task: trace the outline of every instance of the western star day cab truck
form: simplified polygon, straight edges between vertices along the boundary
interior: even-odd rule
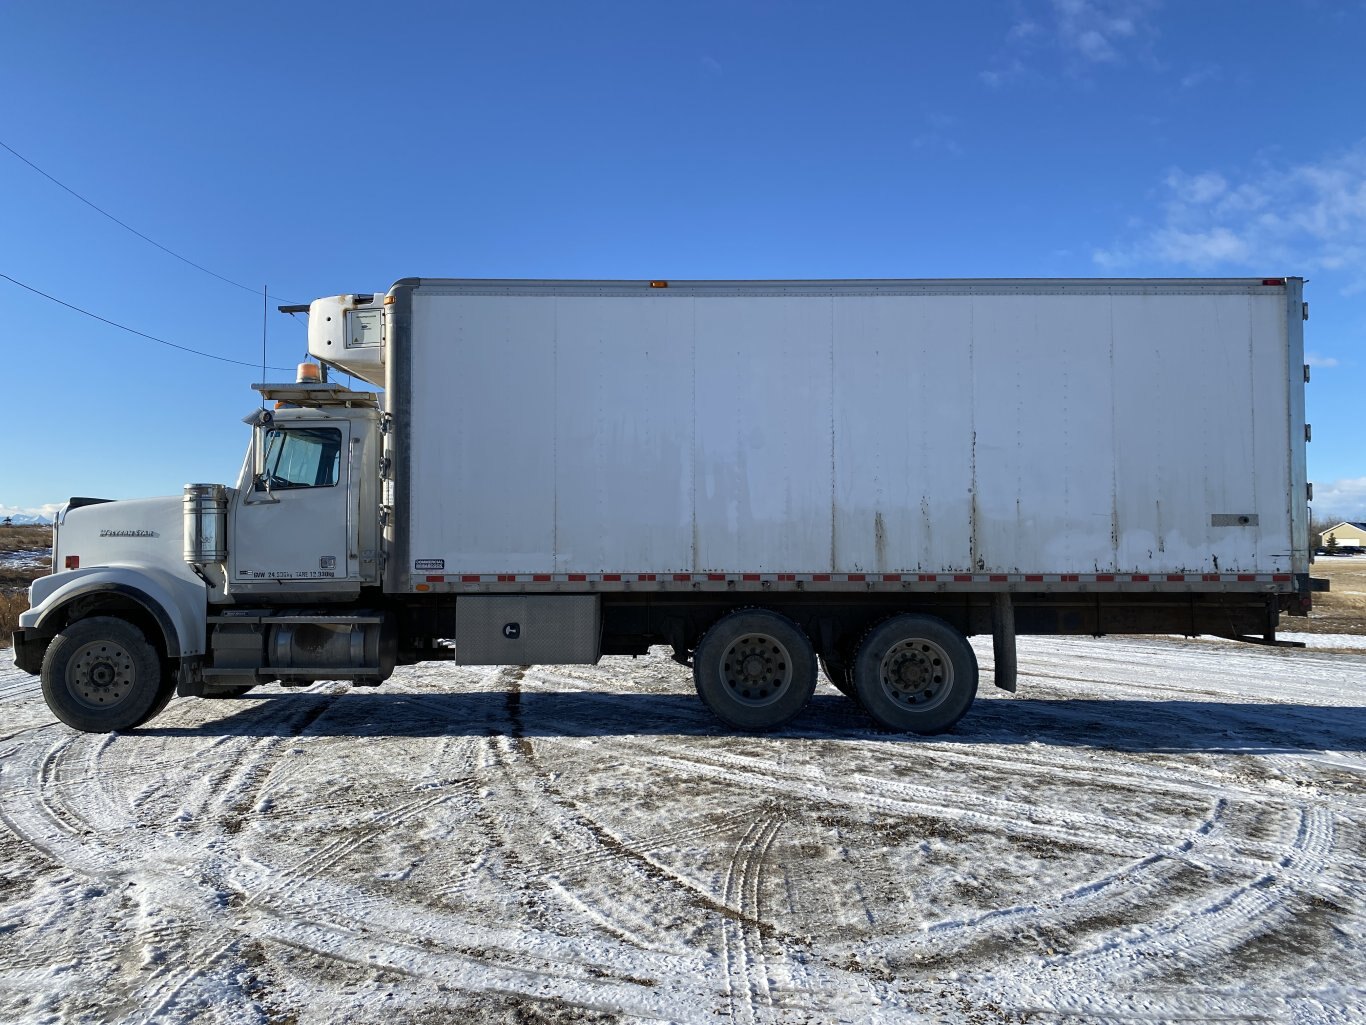
[[[331,678],[378,685],[400,665],[448,658],[462,664],[590,663],[667,644],[693,671],[698,694],[725,723],[744,730],[778,727],[803,710],[817,682],[817,666],[885,728],[930,733],[950,728],[972,705],[979,679],[970,634],[994,634],[996,685],[1014,689],[1015,634],[1183,633],[1273,641],[1280,615],[1309,609],[1302,279],[1134,280],[551,281],[408,279],[383,294],[321,298],[307,307],[310,356],[383,392],[315,380],[258,387],[273,407],[252,414],[249,451],[236,485],[188,484],[182,497],[117,502],[71,499],[54,526],[53,574],[35,581],[14,642],[18,666],[38,675],[53,713],[80,731],[126,730],[156,715],[175,692],[206,697]]]

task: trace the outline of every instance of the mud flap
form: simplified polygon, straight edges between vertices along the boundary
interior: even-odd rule
[[[1017,689],[1017,655],[1013,601],[1010,592],[1003,591],[995,594],[993,608],[994,685],[1013,694]]]

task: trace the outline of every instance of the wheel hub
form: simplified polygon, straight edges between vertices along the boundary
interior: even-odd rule
[[[107,641],[97,641],[85,645],[78,650],[68,664],[67,683],[72,693],[86,704],[105,707],[120,702],[129,695],[136,681],[136,672],[132,656],[119,644]]]
[[[921,639],[911,639],[899,642],[886,652],[881,661],[881,679],[885,693],[900,704],[921,706],[942,699],[952,681],[952,668],[948,656],[935,643]]]
[[[775,638],[759,634],[744,635],[735,641],[726,649],[721,658],[721,675],[734,697],[747,704],[762,705],[775,700],[783,693],[793,674],[790,657],[785,647]]]

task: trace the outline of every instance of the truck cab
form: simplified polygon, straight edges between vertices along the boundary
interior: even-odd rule
[[[268,680],[300,681],[353,674],[376,683],[392,670],[392,659],[380,656],[383,617],[375,608],[356,608],[367,595],[377,600],[384,567],[381,537],[382,394],[330,383],[319,365],[304,363],[295,382],[257,385],[263,404],[245,418],[252,432],[236,484],[187,484],[183,496],[129,501],[74,499],[58,513],[54,528],[53,573],[34,582],[15,637],[16,664],[43,677],[45,697],[61,719],[79,729],[101,731],[134,727],[159,712],[174,692],[207,695],[237,693]],[[383,384],[383,316],[372,295],[320,298],[310,306],[310,352],[332,367]]]

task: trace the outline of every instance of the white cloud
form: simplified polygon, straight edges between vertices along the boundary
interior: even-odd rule
[[[1208,203],[1224,195],[1228,190],[1228,185],[1223,176],[1214,171],[1196,175],[1187,175],[1177,170],[1168,173],[1165,183],[1176,195],[1186,202],[1197,203]]]
[[[1199,67],[1184,75],[1180,80],[1180,86],[1184,89],[1190,89],[1195,88],[1208,82],[1216,81],[1222,76],[1222,69],[1220,65],[1212,64]]]
[[[1033,57],[1063,57],[1080,68],[1121,64],[1155,32],[1147,24],[1148,16],[1158,7],[1158,0],[1051,0],[1046,4],[1034,4],[1032,11],[1022,8],[1006,34],[1005,49],[993,68],[980,72],[979,77],[989,87],[998,88],[1029,73],[1027,59]]]
[[[1328,518],[1361,521],[1366,520],[1366,477],[1340,479],[1326,484],[1315,483],[1314,509],[1315,517],[1321,519]]]
[[[1366,141],[1351,150],[1314,162],[1282,167],[1265,163],[1234,177],[1213,169],[1192,174],[1176,168],[1165,175],[1159,189],[1160,215],[1139,224],[1132,238],[1094,252],[1095,263],[1107,268],[1189,269],[1202,272],[1217,269],[1270,273],[1298,273],[1343,270],[1352,272],[1347,290],[1366,290],[1366,146]]]
[[[1312,367],[1331,368],[1339,366],[1339,361],[1336,357],[1324,356],[1311,351],[1305,353],[1305,362]]]
[[[709,74],[716,76],[722,76],[724,72],[722,65],[715,59],[709,56],[701,56],[701,64],[704,70]]]
[[[1096,63],[1112,63],[1120,60],[1120,46],[1137,35],[1141,18],[1149,12],[1154,5],[1140,0],[1052,0],[1058,38],[1063,47],[1077,52],[1088,61]]]

